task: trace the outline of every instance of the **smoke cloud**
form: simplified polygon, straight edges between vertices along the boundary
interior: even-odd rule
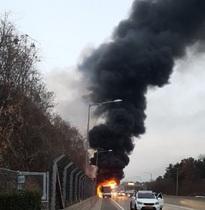
[[[112,150],[112,152],[106,152],[96,153],[91,160],[91,164],[95,166],[98,161],[98,182],[113,178],[118,182],[124,177],[123,168],[129,164],[129,159],[128,155],[133,151],[135,145],[132,137],[140,137],[145,131],[145,126],[144,122],[146,118],[146,93],[150,87],[162,87],[168,83],[173,70],[175,60],[181,58],[186,55],[186,49],[196,43],[200,46],[204,45],[205,35],[205,0],[137,0],[133,2],[131,11],[128,19],[121,21],[112,34],[112,41],[103,44],[94,50],[92,54],[85,58],[79,66],[80,71],[82,71],[89,84],[89,98],[91,102],[96,103],[122,98],[123,102],[109,104],[98,107],[96,114],[98,116],[106,116],[106,122],[91,129],[89,135],[89,143],[92,148],[98,150]],[[201,46],[200,50],[205,48]]]

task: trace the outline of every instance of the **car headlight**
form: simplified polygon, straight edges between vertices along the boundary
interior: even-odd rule
[[[155,202],[155,205],[159,205],[159,202]]]
[[[142,205],[143,203],[144,202],[137,201],[137,204]]]

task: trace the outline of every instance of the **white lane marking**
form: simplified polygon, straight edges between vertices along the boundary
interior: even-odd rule
[[[111,199],[121,210],[125,210],[123,207],[118,204],[115,200]]]
[[[167,204],[166,202],[166,205],[179,208],[186,210],[195,210],[195,209],[187,207],[180,206],[171,204]]]

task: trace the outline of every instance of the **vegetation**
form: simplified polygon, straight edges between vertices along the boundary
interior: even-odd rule
[[[49,170],[51,162],[54,158],[63,153],[67,155],[80,169],[84,168],[82,159],[85,159],[84,139],[76,127],[72,126],[69,122],[64,120],[59,116],[52,113],[52,109],[54,106],[54,93],[47,91],[41,75],[37,68],[38,63],[41,62],[38,56],[38,51],[32,39],[27,34],[23,35],[19,34],[15,27],[8,19],[6,14],[3,19],[0,19],[0,120],[0,167],[4,167],[16,170],[43,171]]]
[[[152,188],[157,192],[162,192],[167,194],[178,195],[204,195],[205,197],[205,190],[204,192],[205,186],[205,155],[200,155],[198,159],[196,161],[195,159],[191,157],[186,159],[181,160],[181,163],[171,164],[166,168],[166,172],[163,177],[161,176],[156,179],[156,181],[152,182]]]
[[[41,210],[41,197],[40,193],[32,191],[11,191],[9,192],[0,192],[0,202],[1,210],[13,210],[11,209],[20,210]]]

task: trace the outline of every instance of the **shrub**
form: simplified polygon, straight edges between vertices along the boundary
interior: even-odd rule
[[[16,190],[14,191],[0,192],[0,209],[3,210],[41,210],[41,197],[40,193],[33,191],[27,191],[29,190],[23,191],[16,191]]]

